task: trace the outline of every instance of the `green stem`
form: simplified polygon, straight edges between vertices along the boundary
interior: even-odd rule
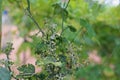
[[[70,3],[70,0],[68,0],[67,4],[66,5],[65,10],[67,8],[69,3]]]
[[[65,29],[64,28],[64,16],[62,11],[62,31],[60,35],[62,35],[62,33],[63,33]],[[69,3],[70,3],[70,0],[68,0],[68,1],[65,7],[63,8],[66,9],[67,8]]]
[[[27,4],[28,6],[26,10],[27,10],[27,14],[26,12],[27,16],[29,16],[34,23],[37,27],[39,30],[38,34],[40,31],[44,37],[44,33],[40,27],[38,23],[34,18],[31,13],[30,8],[30,0],[27,0]]]
[[[64,17],[62,12],[62,27],[61,36],[64,30]]]
[[[7,54],[6,56],[8,61],[6,62],[9,64],[10,64],[9,60],[10,61],[9,55]],[[11,77],[15,79],[16,80],[20,80],[12,74],[11,73]],[[7,66],[7,67],[10,72],[12,72],[10,65]]]

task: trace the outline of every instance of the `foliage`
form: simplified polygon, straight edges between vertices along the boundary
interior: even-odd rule
[[[113,7],[109,7],[103,4],[99,4],[98,2],[91,0],[70,0],[70,2],[65,3],[60,1],[52,0],[30,0],[30,4],[28,0],[18,0],[16,1],[10,0],[8,4],[8,1],[2,1],[5,2],[9,5],[11,5],[10,3],[14,4],[11,8],[10,15],[12,15],[14,20],[16,24],[21,24],[18,27],[20,31],[20,36],[24,37],[24,42],[21,46],[18,52],[19,52],[23,50],[25,51],[28,46],[37,57],[36,65],[37,65],[43,69],[40,73],[35,73],[35,67],[31,64],[21,65],[23,66],[18,67],[19,73],[20,71],[19,75],[15,76],[13,75],[15,74],[10,74],[12,78],[19,79],[17,78],[28,80],[119,80],[120,72],[120,68],[119,70],[120,64],[119,60],[120,50],[120,44],[119,39],[120,41],[119,18],[120,14],[119,13],[120,6]],[[9,69],[12,64],[12,63],[9,59],[9,54],[13,48],[12,47],[12,43],[8,44],[7,48],[3,50],[5,54],[6,53],[8,60],[1,60],[1,62],[5,64],[5,69],[10,70],[7,72],[13,72]],[[99,54],[101,59],[101,63],[100,64],[96,64],[88,59],[89,54],[89,52],[93,50],[97,50]],[[30,32],[36,29],[37,28],[39,32],[35,35],[29,35],[29,31]],[[31,38],[32,40],[31,42],[27,41],[27,37]],[[27,16],[24,16],[22,19],[23,14],[22,10],[24,11]],[[42,34],[42,36],[37,36],[40,34]],[[5,3],[2,4],[5,5]],[[79,4],[81,5],[76,5]],[[26,17],[28,16],[29,18]]]
[[[23,65],[19,67],[18,68],[18,69],[20,73],[21,74],[17,75],[18,78],[22,78],[31,77],[35,72],[35,67],[31,64],[27,64],[29,65]]]
[[[10,52],[11,52],[13,48],[12,47],[12,43],[6,43],[8,44],[7,47],[3,50],[1,51],[6,54],[7,59],[0,60],[0,64],[2,64],[2,66],[0,66],[0,75],[1,73],[0,78],[2,80],[10,80],[11,78],[12,75],[13,77],[13,72],[12,74],[10,66],[14,63],[12,62],[11,62],[9,58]],[[3,66],[5,67],[2,67]]]

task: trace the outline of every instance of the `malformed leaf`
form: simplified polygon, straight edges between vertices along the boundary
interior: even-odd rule
[[[34,65],[30,64],[26,65],[23,65],[19,67],[18,68],[20,74],[16,76],[21,77],[22,76],[23,77],[27,76],[27,77],[31,76],[35,73],[35,69]]]
[[[36,61],[36,65],[41,66],[45,65],[50,64],[50,63],[55,65],[56,66],[62,66],[62,63],[60,62],[55,62],[54,58],[53,60],[52,57],[47,57],[41,60],[38,60]]]

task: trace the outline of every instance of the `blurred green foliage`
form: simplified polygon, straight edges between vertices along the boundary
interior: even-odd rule
[[[81,49],[83,49],[78,52],[75,53],[79,56],[79,61],[81,65],[78,69],[74,70],[72,75],[70,75],[70,74],[66,76],[66,80],[119,80],[120,78],[120,63],[119,59],[120,55],[120,5],[116,6],[110,7],[104,4],[100,4],[97,2],[90,0],[71,0],[68,9],[67,7],[67,11],[62,9],[59,5],[55,4],[61,0],[30,0],[31,4],[31,12],[33,16],[38,22],[44,31],[49,30],[51,29],[46,29],[47,25],[51,25],[51,23],[47,24],[48,22],[52,22],[56,23],[58,27],[57,27],[56,31],[61,32],[61,25],[62,13],[63,13],[65,17],[64,28],[65,30],[62,37],[58,36],[58,40],[56,36],[55,38],[56,41],[61,41],[65,42],[66,41],[66,43],[62,44],[63,45],[59,44],[58,48],[59,46],[58,52],[60,51],[59,50],[64,53],[65,52],[65,47],[69,48],[69,45],[66,46],[67,41],[66,40],[67,40],[74,43],[77,47],[77,48]],[[27,42],[27,44],[31,44],[28,46],[34,51],[35,50],[37,54],[45,52],[46,53],[45,51],[49,49],[46,47],[46,43],[41,42],[45,40],[40,40],[36,37],[34,35],[34,37],[29,35],[29,32],[35,30],[36,28],[31,19],[28,17],[24,15],[24,9],[28,7],[27,6],[26,0],[16,0],[18,1],[10,0],[4,0],[3,3],[3,10],[8,9],[10,15],[11,15],[13,22],[17,25],[20,32],[20,36],[24,37],[32,37],[33,41],[32,44],[31,42]],[[93,50],[97,50],[102,60],[101,64],[95,64],[91,62],[87,65],[82,65],[84,60],[87,60],[89,54],[90,53],[88,52]],[[45,60],[44,61],[40,60],[45,65],[49,63],[50,64],[45,67],[50,66],[51,66],[55,67],[51,61],[54,61],[54,59],[50,60],[45,58]],[[43,78],[45,77],[47,73],[43,72],[38,76]],[[66,60],[66,56],[59,55],[59,59],[61,56],[61,60],[65,61]],[[38,61],[38,65],[42,65],[43,64]],[[60,65],[60,63],[54,63],[54,65]],[[50,35],[52,31],[52,29],[49,35],[48,34],[50,40]],[[41,54],[42,56],[46,56],[45,54]],[[113,66],[111,69],[111,65]],[[23,50],[23,48],[20,49]]]

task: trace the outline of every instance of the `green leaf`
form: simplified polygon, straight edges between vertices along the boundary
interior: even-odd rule
[[[81,79],[90,80],[103,80],[101,79],[102,71],[102,66],[94,65],[90,65],[86,67],[84,67],[78,68],[78,69],[75,74],[76,78],[76,80],[83,80]]]
[[[58,4],[53,4],[54,10],[54,14],[61,14],[62,9],[60,5]]]
[[[37,54],[41,54],[47,50],[47,45],[43,42],[41,42],[37,44],[35,48],[35,53]]]
[[[40,66],[48,64],[53,62],[55,60],[51,57],[44,57],[46,58],[42,59],[36,61],[36,65]]]
[[[62,9],[62,15],[61,15],[64,21],[65,20],[66,20],[68,16],[68,11],[66,9]]]
[[[45,73],[39,73],[41,74],[37,74],[38,78],[41,80],[45,80],[46,76]]]
[[[25,76],[29,76],[35,73],[35,69],[34,65],[30,64],[26,65],[23,65],[19,67],[18,66],[18,70],[21,72],[19,73],[24,75],[25,73]]]
[[[62,66],[62,63],[60,62],[51,62],[56,66],[62,67],[60,66]]]
[[[80,19],[80,25],[86,28],[86,29],[88,33],[89,37],[91,37],[91,38],[95,36],[95,33],[93,29],[91,24],[86,20],[82,19]]]
[[[62,66],[62,63],[60,62],[55,62],[54,58],[53,60],[52,57],[47,57],[43,59],[41,59],[36,61],[36,65],[41,66],[51,63],[55,65],[56,66]]]
[[[55,4],[53,5],[54,9],[54,13],[55,15],[59,15],[64,19],[62,20],[66,20],[68,16],[68,11],[64,8],[61,7],[60,4]]]
[[[105,67],[104,71],[103,69],[103,74],[107,77],[111,77],[115,75],[114,70],[108,67]]]
[[[70,25],[67,27],[71,30],[69,31],[76,32],[77,31],[76,28],[75,28],[71,25]]]
[[[8,42],[6,48],[2,50],[4,51],[1,51],[7,55],[11,54],[9,53],[15,48],[11,47],[13,46],[13,43]]]
[[[0,80],[10,80],[11,78],[10,72],[5,68],[1,67],[0,68]]]

